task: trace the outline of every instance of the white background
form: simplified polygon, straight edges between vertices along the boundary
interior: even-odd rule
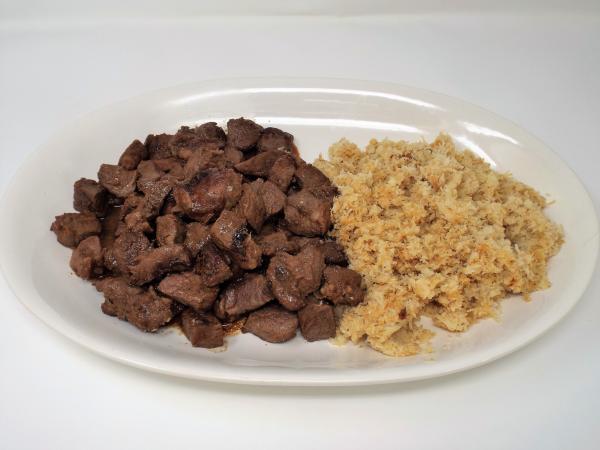
[[[25,156],[79,114],[147,90],[207,78],[261,75],[331,76],[396,82],[431,89],[471,101],[510,118],[549,144],[578,174],[600,209],[600,10],[597,2],[579,2],[565,6],[560,2],[496,2],[486,6],[474,1],[375,2],[350,2],[346,10],[337,2],[299,2],[287,9],[281,2],[248,2],[237,11],[245,17],[232,17],[236,2],[180,2],[170,8],[159,2],[95,2],[91,4],[62,0],[50,7],[44,1],[0,2],[0,188],[4,187]],[[88,353],[43,326],[21,306],[0,278],[0,449],[242,448],[413,449],[595,449],[600,441],[600,273],[597,267],[592,284],[576,308],[562,323],[527,348],[490,365],[442,379],[399,385],[339,389],[267,388],[222,385],[174,379],[125,367]]]

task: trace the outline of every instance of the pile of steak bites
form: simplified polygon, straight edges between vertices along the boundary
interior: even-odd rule
[[[74,212],[57,216],[51,227],[60,243],[73,249],[70,265],[76,275],[92,281],[105,298],[101,311],[150,332],[179,319],[184,333],[194,346],[211,348],[222,346],[228,330],[240,328],[268,342],[284,342],[294,337],[298,326],[305,339],[312,341],[334,337],[336,328],[334,305],[356,305],[364,299],[360,275],[348,268],[344,251],[335,241],[324,237],[331,225],[330,212],[336,189],[320,171],[300,158],[293,143],[293,136],[276,128],[264,128],[252,121],[241,118],[227,121],[227,133],[213,121],[194,128],[183,127],[174,135],[149,135],[144,144],[137,140],[127,147],[116,165],[102,164],[98,172],[98,181],[82,178],[74,184]]]

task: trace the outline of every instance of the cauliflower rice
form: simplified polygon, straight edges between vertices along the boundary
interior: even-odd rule
[[[563,241],[562,228],[548,219],[542,211],[548,203],[538,192],[508,175],[493,171],[487,163],[469,151],[457,151],[450,137],[442,134],[433,143],[371,140],[364,151],[346,140],[341,140],[329,149],[329,161],[319,158],[314,164],[327,175],[340,190],[332,210],[334,226],[332,234],[345,248],[352,268],[362,274],[368,290],[362,305],[343,311],[338,328],[338,340],[365,341],[373,348],[387,355],[404,356],[418,353],[426,349],[432,334],[419,323],[422,316],[430,316],[436,326],[452,331],[463,331],[480,318],[497,317],[499,302],[509,294],[522,294],[527,298],[530,293],[550,286],[546,273],[549,258],[557,253]]]

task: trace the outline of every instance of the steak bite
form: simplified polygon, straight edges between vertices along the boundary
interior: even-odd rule
[[[147,136],[144,144],[148,152],[148,157],[153,160],[156,159],[162,159],[171,157],[176,156],[175,153],[170,144],[173,137],[173,135],[166,134],[162,134],[156,135],[151,134]]]
[[[212,238],[216,245],[222,249],[227,251],[242,269],[249,270],[255,269],[261,263],[261,252],[260,248],[252,238],[247,228],[245,219],[232,211],[224,210],[219,217],[213,224],[210,229]]]
[[[194,271],[200,275],[205,285],[210,286],[215,286],[227,280],[233,276],[233,273],[230,267],[230,262],[228,257],[224,254],[211,242],[207,242],[199,251],[197,258],[197,262]]]
[[[172,188],[172,181],[166,178],[163,178],[155,181],[146,181],[141,184],[140,189],[144,192],[143,196],[137,194],[133,194],[127,197],[123,205],[122,211],[123,221],[126,230],[137,232],[141,232],[150,234],[154,231],[149,221],[158,215]],[[120,234],[119,230],[116,234]]]
[[[298,166],[295,172],[295,179],[300,187],[310,192],[317,197],[323,199],[332,200],[337,193],[337,189],[333,185],[329,179],[319,169],[308,163],[302,162]]]
[[[210,168],[223,169],[226,165],[225,152],[213,144],[205,145],[206,146],[191,152],[183,169],[183,181],[187,183],[191,181],[203,171]]]
[[[350,269],[337,266],[327,266],[324,271],[324,283],[320,290],[321,295],[336,305],[345,305],[356,306],[364,300],[365,293],[361,286],[361,278],[360,274]]]
[[[198,311],[204,311],[211,308],[218,294],[218,288],[214,287],[207,287],[200,276],[192,272],[185,272],[166,276],[159,284],[157,288],[163,294]]]
[[[140,205],[139,212],[142,218],[147,219],[158,215],[167,197],[171,191],[173,186],[172,180],[166,178],[162,178],[155,181],[148,181],[143,183],[140,187],[140,189],[144,194],[143,200]]]
[[[224,155],[227,167],[232,167],[239,163],[243,160],[243,153],[239,150],[232,146],[228,145],[224,149]]]
[[[269,233],[257,235],[255,239],[262,251],[263,255],[270,257],[279,252],[295,253],[299,248],[297,244],[292,240],[289,239],[285,232],[279,230],[277,231],[273,231]]]
[[[79,243],[76,249],[72,253],[70,261],[70,266],[74,273],[81,278],[88,279],[102,275],[104,267],[103,266],[103,261],[102,250],[99,236],[90,236]]]
[[[120,210],[119,209],[120,215],[120,220],[122,220],[129,214],[137,209],[143,203],[144,197],[142,194],[134,193],[126,198],[122,204]]]
[[[189,224],[188,223],[185,235],[184,245],[192,257],[195,258],[203,247],[210,241],[210,232],[209,228],[205,225],[195,222],[193,222]]]
[[[173,195],[173,191],[171,191],[166,197],[163,203],[163,205],[160,211],[160,214],[179,214],[183,213],[182,209],[178,206],[175,199]]]
[[[286,152],[291,152],[293,140],[293,136],[292,135],[277,128],[271,127],[266,127],[263,131],[258,141],[257,146],[258,150],[262,152],[276,150]]]
[[[309,342],[335,337],[336,331],[335,314],[332,306],[326,303],[318,301],[312,297],[307,303],[305,307],[298,311],[299,324],[302,336]]]
[[[121,220],[117,227],[116,234],[118,236],[127,231],[139,233],[148,233],[152,232],[152,228],[142,211],[144,197],[136,193],[131,195],[126,198],[121,208],[120,213]]]
[[[205,144],[194,130],[188,126],[181,126],[169,142],[173,152],[179,159],[187,160],[193,152]]]
[[[261,230],[263,224],[267,217],[265,206],[261,192],[261,188],[264,182],[259,179],[251,183],[244,183],[242,186],[242,194],[237,206],[238,211],[246,220],[251,227],[258,232]]]
[[[235,165],[235,169],[239,172],[248,175],[262,177],[268,177],[270,170],[279,157],[284,153],[277,151],[260,152],[254,156]]]
[[[118,165],[127,170],[132,170],[136,169],[141,161],[148,158],[148,151],[146,147],[140,141],[136,139],[127,147],[119,158]]]
[[[298,317],[294,314],[284,309],[277,305],[269,305],[250,314],[242,329],[243,333],[251,333],[265,341],[273,343],[280,343],[288,341],[295,337],[298,324]]]
[[[291,311],[296,311],[305,306],[305,300],[307,296],[318,289],[321,283],[322,274],[325,266],[323,253],[316,247],[312,246],[308,246],[303,249],[295,256],[282,252],[275,255],[270,261],[266,274],[271,286],[272,292],[281,305]]]
[[[284,208],[286,201],[286,197],[284,193],[273,183],[269,181],[260,184],[259,188],[259,192],[262,198],[265,207],[265,211],[267,218],[278,213]]]
[[[337,242],[333,240],[327,239],[322,239],[318,244],[319,247],[323,252],[325,259],[326,264],[347,265],[348,261],[344,248]]]
[[[134,170],[127,170],[117,165],[102,164],[98,172],[98,178],[101,185],[114,195],[121,198],[124,198],[130,195],[135,191],[136,185],[137,172]]]
[[[52,224],[50,229],[56,234],[58,242],[67,247],[74,248],[83,240],[91,236],[100,234],[101,230],[101,224],[95,214],[91,213],[66,213],[55,217],[55,220]]]
[[[313,245],[319,247],[322,251],[324,255],[326,264],[347,265],[348,263],[347,257],[342,246],[334,240],[318,238],[311,238],[296,236],[294,236],[289,239],[300,249],[308,245]]]
[[[289,195],[284,210],[285,221],[289,230],[296,234],[309,237],[324,235],[329,229],[331,222],[330,210],[331,204],[329,201],[318,198],[306,189],[304,189],[299,192]]]
[[[101,245],[104,248],[108,248],[112,246],[116,238],[117,229],[121,221],[120,207],[111,206],[107,209],[107,213],[101,222],[101,231],[100,235]]]
[[[106,213],[108,206],[109,195],[105,188],[95,181],[90,179],[82,178],[74,183],[74,191],[73,206],[75,210],[83,213],[88,212],[96,214],[99,217],[103,217]]]
[[[268,181],[264,182],[261,178],[249,183],[244,183],[242,187],[242,195],[237,206],[237,210],[247,221],[255,231],[259,233],[266,219],[282,210],[285,204],[286,199],[285,195],[274,184]]]
[[[204,147],[207,145],[212,145],[218,148],[224,147],[226,140],[225,132],[214,122],[208,122],[194,128],[182,126],[174,136],[170,142],[171,147],[176,151],[178,156],[183,159],[187,159],[185,156],[196,150]]]
[[[152,332],[169,322],[173,317],[176,306],[172,300],[158,295],[153,288],[145,289],[138,287],[130,286],[124,278],[105,278],[95,283],[96,288],[104,294],[105,300],[101,307],[102,311],[107,315],[116,316],[120,319],[130,323],[143,331]]]
[[[178,205],[185,213],[190,218],[204,223],[208,222],[213,216],[217,215],[224,209],[232,208],[240,198],[242,190],[242,176],[231,169],[209,169],[203,172],[187,185],[176,187],[174,191],[174,195]]]
[[[224,331],[222,326],[218,320],[211,314],[205,313],[200,313],[188,307],[181,315],[181,326],[184,334],[194,347],[212,348],[221,347],[224,343]]]
[[[230,319],[257,309],[273,299],[273,295],[270,290],[266,278],[262,275],[253,273],[247,274],[242,278],[231,283],[227,286],[221,294],[215,309],[217,317],[225,319]]]
[[[225,146],[227,139],[227,137],[224,130],[215,123],[217,122],[207,122],[195,128],[194,127],[194,131],[199,138],[204,142],[217,144],[221,148]]]
[[[227,144],[243,151],[250,149],[256,145],[262,132],[262,127],[254,122],[243,118],[239,118],[237,119],[230,119],[227,123]]]
[[[160,170],[166,170],[167,174],[162,177],[169,180],[174,184],[182,181],[184,177],[184,164],[181,160],[174,158],[170,158],[163,160],[154,160]],[[161,162],[164,162],[164,164],[157,164]]]
[[[152,227],[144,215],[140,210],[136,210],[125,217],[121,227],[118,232],[119,236],[123,231],[128,231],[138,233],[145,233],[149,234],[153,231]]]
[[[276,159],[268,172],[268,180],[274,183],[281,191],[286,192],[294,176],[296,169],[296,164],[293,158],[288,154],[283,154]]]
[[[137,188],[143,192],[144,187],[147,182],[156,181],[160,179],[165,173],[164,171],[160,170],[157,166],[154,161],[150,160],[145,160],[140,162],[137,168],[138,175],[137,184]]]
[[[136,285],[142,285],[162,276],[169,272],[178,272],[187,269],[191,264],[191,259],[183,245],[169,245],[152,249],[141,254],[130,268],[131,282]]]
[[[178,244],[183,243],[186,229],[184,224],[174,214],[169,214],[167,215],[159,216],[156,220],[156,239],[159,245],[160,246]]]
[[[133,265],[138,257],[142,254],[150,250],[152,246],[149,240],[143,233],[126,231],[118,236],[112,245],[104,250],[104,264],[107,269],[115,274],[120,274],[127,277],[129,273],[129,267]]]

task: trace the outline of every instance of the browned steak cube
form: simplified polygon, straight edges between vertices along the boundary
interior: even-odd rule
[[[125,231],[118,236],[112,245],[105,250],[104,257],[104,264],[108,270],[116,274],[121,274],[128,277],[129,271],[129,267],[133,265],[138,257],[152,248],[151,244],[147,237],[142,232],[135,232]]]
[[[138,189],[143,191],[144,186],[149,182],[158,180],[166,173],[158,168],[153,160],[145,160],[140,162],[137,168],[138,175],[137,184]]]
[[[140,208],[135,210],[126,216],[123,221],[120,225],[117,231],[119,235],[126,231],[130,232],[139,233],[152,233],[153,230],[150,224]]]
[[[268,177],[270,170],[279,157],[280,157],[284,154],[278,151],[270,151],[268,152],[262,152],[254,156],[235,165],[236,170],[246,175],[262,177]]]
[[[322,274],[325,266],[323,253],[316,247],[312,246],[308,246],[303,249],[295,256],[283,252],[275,255],[271,260],[267,269],[267,277],[270,283],[274,295],[282,306],[291,311],[296,311],[305,306],[305,300],[307,296],[318,289],[321,283]]]
[[[106,213],[108,206],[108,202],[109,198],[108,193],[99,183],[90,179],[82,178],[74,183],[74,191],[73,206],[76,211],[83,212],[90,212],[95,214],[99,217],[103,217]]]
[[[318,198],[307,190],[303,190],[288,196],[286,205],[284,209],[285,220],[290,231],[296,234],[309,237],[324,235],[329,229],[331,222],[330,212],[331,204],[329,201]]]
[[[246,274],[244,277],[229,284],[222,292],[219,298],[216,308],[217,317],[224,318],[232,318],[248,312],[257,309],[273,299],[273,295],[270,290],[265,277],[259,274]]]
[[[187,225],[187,228],[185,236],[184,245],[192,257],[196,257],[200,251],[210,240],[210,232],[209,227],[200,223],[194,222]]]
[[[175,156],[175,152],[170,144],[173,137],[173,135],[166,134],[162,134],[156,135],[151,134],[147,136],[144,144],[148,152],[148,157],[151,159],[162,159],[171,157]]]
[[[224,149],[224,155],[227,167],[232,167],[239,163],[243,160],[243,153],[239,150],[234,147],[227,145]]]
[[[197,263],[194,269],[194,271],[200,275],[204,283],[208,286],[215,286],[227,280],[233,276],[233,272],[230,268],[230,262],[226,255],[221,252],[212,242],[209,242],[201,248],[197,256]]]
[[[212,147],[211,143],[211,147],[194,150],[190,155],[183,169],[183,181],[187,183],[191,182],[196,177],[201,176],[202,172],[208,169],[224,169],[226,165],[225,156],[225,152],[217,147]]]
[[[214,122],[208,122],[194,128],[191,128],[183,125],[173,137],[170,144],[178,153],[180,157],[187,150],[194,151],[207,145],[211,145],[221,149],[226,143],[226,136],[224,131]]]
[[[103,273],[103,262],[102,249],[100,243],[100,238],[97,236],[90,236],[79,243],[78,247],[73,252],[70,261],[70,266],[74,273],[81,278],[88,279],[96,277]]]
[[[170,145],[173,150],[172,150],[179,158],[187,160],[190,154],[204,144],[200,137],[193,129],[188,126],[181,126],[170,141]]]
[[[173,302],[170,298],[159,296],[152,287],[147,290],[139,287],[130,286],[124,278],[105,278],[95,283],[96,288],[104,294],[105,301],[102,305],[102,310],[106,315],[116,316],[120,319],[127,321],[141,330],[149,332],[155,331],[172,319],[175,307]]]
[[[202,172],[210,168],[221,169],[226,168],[226,160],[224,151],[220,149],[212,144],[208,144],[208,146],[197,149],[191,152],[183,169],[183,181],[187,183],[191,182],[195,177],[200,176]]]
[[[321,295],[336,305],[346,305],[355,306],[363,301],[365,293],[361,286],[361,277],[359,273],[347,268],[336,266],[327,266],[324,271],[324,282],[320,291]]]
[[[183,272],[185,273],[172,274],[165,277],[158,285],[158,290],[162,293],[198,311],[204,311],[210,309],[217,297],[218,291],[218,287],[207,287],[200,276],[192,272]]]
[[[167,177],[164,177],[158,180],[145,182],[140,188],[144,194],[143,200],[138,207],[138,211],[141,218],[146,219],[152,218],[159,214],[162,207],[167,197],[170,193],[174,184],[173,180]]]
[[[335,337],[336,329],[334,309],[331,305],[314,300],[308,302],[304,308],[298,311],[298,316],[301,333],[306,340],[310,342]]]
[[[348,263],[345,252],[342,246],[334,240],[328,239],[293,236],[289,239],[301,249],[307,245],[314,245],[320,248],[323,252],[326,264],[347,265]]]
[[[91,213],[66,213],[55,217],[55,220],[52,224],[50,229],[56,234],[58,242],[67,247],[74,248],[83,240],[90,236],[100,234],[101,230],[101,224],[95,214]]]
[[[122,167],[127,170],[132,170],[136,169],[141,161],[148,158],[148,152],[145,146],[140,141],[136,139],[127,147],[119,158],[118,165]]]
[[[222,212],[218,219],[210,228],[211,236],[214,242],[222,249],[230,251],[240,246],[244,239],[249,236],[249,233],[246,226],[246,219],[234,212],[226,210]]]
[[[134,170],[127,170],[117,165],[102,164],[98,172],[98,178],[101,185],[114,195],[121,198],[125,198],[133,193],[136,187],[137,172]]]
[[[201,140],[205,142],[218,144],[220,148],[226,144],[227,137],[223,129],[216,124],[216,122],[207,122],[195,128],[194,127],[194,131]]]
[[[346,256],[344,248],[340,244],[333,240],[326,239],[320,241],[319,246],[323,252],[325,258],[325,262],[328,264],[345,265],[349,264]]]
[[[156,240],[160,246],[178,244],[184,242],[185,233],[186,229],[184,224],[173,214],[169,214],[167,215],[159,216],[156,220]]]
[[[254,122],[243,118],[236,119],[230,119],[227,123],[227,144],[243,151],[251,148],[256,145],[260,136],[262,131],[262,127]]]
[[[297,168],[295,174],[296,179],[301,188],[310,192],[318,198],[325,199],[330,201],[337,193],[337,189],[332,184],[330,180],[318,169],[311,164],[304,163],[300,163]]]
[[[191,262],[190,256],[182,245],[169,245],[155,248],[141,254],[136,260],[135,264],[130,267],[131,283],[137,285],[142,285],[162,276],[168,272],[176,272],[185,270],[190,266]]]
[[[112,246],[115,240],[116,236],[116,232],[121,220],[120,207],[112,206],[109,207],[105,216],[101,222],[101,226],[102,230],[100,236],[101,244],[103,248],[108,248]]]
[[[144,196],[137,193],[134,193],[126,198],[123,202],[121,208],[119,209],[120,213],[120,219],[122,220],[129,214],[135,210],[140,208],[144,200]]]
[[[186,309],[181,316],[181,323],[182,329],[185,335],[194,347],[211,348],[221,347],[224,343],[224,331],[222,326],[218,320],[212,315],[207,313],[199,313],[191,309]]]
[[[274,231],[270,233],[258,235],[255,239],[257,243],[261,248],[263,255],[270,257],[279,252],[295,253],[299,247],[294,241],[289,239],[285,232],[281,231]]]
[[[233,207],[238,201],[241,195],[242,189],[242,176],[231,169],[208,169],[189,184],[175,188],[174,193],[175,198],[178,204],[188,217],[195,220],[206,223],[214,216],[219,214],[224,208],[228,209]]]
[[[280,343],[288,341],[295,337],[298,324],[298,319],[297,315],[284,309],[277,305],[269,305],[250,314],[242,329],[243,333],[251,333],[263,340],[273,343]]]
[[[277,158],[269,170],[268,175],[268,180],[274,183],[281,191],[286,192],[294,176],[296,169],[296,164],[293,158],[289,154],[284,154]]]
[[[224,210],[219,217],[211,227],[211,237],[218,247],[229,252],[232,257],[239,265],[242,269],[251,270],[256,268],[261,263],[261,252],[260,248],[253,240],[247,228],[245,219],[232,211]]]
[[[276,214],[281,211],[284,207],[286,202],[286,197],[284,193],[273,183],[269,181],[259,184],[259,192],[262,198],[264,205],[266,216],[269,217]]]
[[[165,172],[169,172],[175,171],[177,172],[183,168],[181,161],[177,157],[171,156],[173,157],[160,158],[152,160],[158,170]]]
[[[260,231],[267,216],[263,199],[261,192],[261,187],[264,183],[260,179],[250,183],[244,183],[242,186],[242,195],[237,206],[238,211],[246,220],[251,227],[256,231]]]
[[[257,143],[258,150],[262,152],[276,150],[278,151],[291,152],[293,139],[292,135],[277,128],[271,127],[266,127],[263,131]]]

